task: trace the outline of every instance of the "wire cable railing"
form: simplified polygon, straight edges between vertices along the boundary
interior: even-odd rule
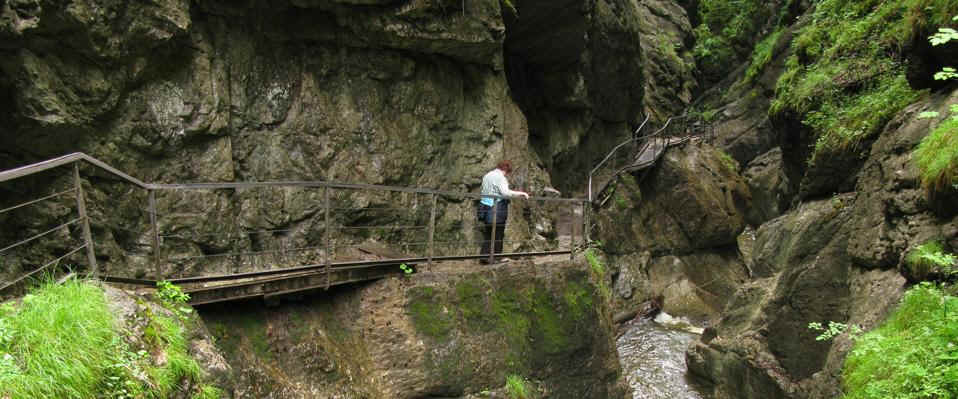
[[[588,239],[586,199],[538,197],[513,202],[509,219],[509,235],[522,239],[506,239],[477,219],[474,203],[482,197],[499,197],[424,188],[314,181],[276,181],[156,184],[146,183],[82,153],[76,153],[1,172],[0,183],[13,182],[42,172],[57,173],[56,168],[72,166],[71,187],[63,187],[64,180],[47,179],[61,186],[53,193],[18,203],[1,204],[0,216],[18,215],[18,224],[44,217],[44,213],[27,207],[55,199],[60,210],[65,196],[74,195],[70,220],[26,237],[14,236],[31,230],[1,232],[0,239],[15,238],[0,248],[0,254],[22,258],[20,275],[10,275],[17,269],[0,270],[0,293],[55,265],[70,261],[72,268],[85,268],[87,273],[108,281],[146,284],[164,279],[202,278],[211,271],[221,276],[240,276],[265,270],[294,272],[305,265],[321,267],[327,275],[336,268],[380,265],[399,260],[428,264],[437,261],[573,253],[577,241],[584,242]],[[59,231],[56,241],[68,236],[82,244],[63,249],[65,243],[39,245]],[[291,211],[283,204],[268,199],[298,196],[301,207]],[[478,253],[483,243],[501,243],[504,253]],[[108,220],[109,213],[121,213],[126,218],[119,222]],[[80,166],[93,167],[87,179],[81,179]],[[55,253],[53,259],[40,260],[41,253]],[[219,208],[206,208],[217,201],[226,203]],[[99,190],[91,197],[84,194],[87,189]],[[134,272],[125,263],[140,265]],[[142,278],[144,274],[153,276],[153,281]],[[571,237],[558,239],[560,233]],[[85,252],[82,260],[75,256]]]

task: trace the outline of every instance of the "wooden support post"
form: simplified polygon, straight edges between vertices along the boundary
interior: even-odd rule
[[[148,194],[150,218],[151,222],[153,239],[153,258],[157,282],[164,279],[161,266],[161,254],[159,233],[156,208],[155,191],[151,189]]]
[[[90,229],[84,197],[82,188],[82,184],[79,173],[79,163],[74,161],[74,179],[76,194],[76,198],[79,216],[81,220],[82,232],[86,248],[89,265],[93,278],[98,277],[98,268],[95,256],[94,246]]]
[[[432,266],[432,261],[434,254],[434,244],[435,222],[437,210],[437,194],[432,192],[431,196],[430,221],[429,220],[428,243],[428,266]]]

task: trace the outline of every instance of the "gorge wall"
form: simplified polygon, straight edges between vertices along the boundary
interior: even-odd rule
[[[634,55],[640,54],[635,4],[625,1],[576,1],[565,4],[518,2],[519,20],[496,1],[329,1],[166,1],[130,4],[120,1],[4,1],[0,6],[0,103],[3,107],[0,167],[8,168],[76,151],[83,151],[144,181],[157,183],[286,180],[319,180],[475,191],[482,175],[500,159],[511,159],[518,168],[512,184],[535,194],[552,185],[575,191],[589,160],[573,160],[581,142],[590,141],[597,150],[628,135],[642,107],[641,69]],[[315,242],[309,224],[318,213],[318,191],[294,190],[275,192],[226,190],[158,195],[160,232],[166,254],[190,256]],[[106,269],[148,274],[150,239],[145,195],[107,177],[83,171],[91,186],[91,218],[100,221],[94,231]],[[461,241],[457,218],[472,206],[460,201],[439,212],[439,236]],[[6,219],[10,231],[38,229],[63,210],[47,208],[27,217]],[[237,230],[295,230],[285,237],[222,239]],[[47,175],[36,185],[68,185],[66,176]],[[537,83],[509,84],[545,76],[537,69],[547,67],[556,78]],[[362,205],[373,201],[359,193],[342,201]],[[557,53],[541,43],[578,43]],[[6,186],[9,201],[31,190]],[[564,115],[576,115],[558,126],[543,122]],[[563,21],[560,37],[550,37],[555,20]],[[560,104],[532,112],[542,101]],[[13,259],[9,268],[18,271],[22,267]],[[544,84],[555,86],[545,92],[536,88]],[[536,115],[530,128],[527,115]]]
[[[710,325],[688,356],[691,372],[712,382],[717,398],[828,398],[838,393],[841,364],[851,342],[818,343],[806,323],[833,320],[873,327],[887,315],[908,283],[901,270],[903,252],[932,238],[958,249],[958,222],[948,205],[935,204],[920,186],[910,150],[942,119],[917,119],[920,112],[934,110],[945,116],[958,99],[953,85],[922,93],[846,155],[808,163],[815,140],[805,123],[808,113],[792,112],[769,116],[797,32],[812,19],[812,4],[805,1],[768,2],[766,8],[782,10],[783,26],[766,65],[748,76],[748,60],[740,59],[723,75],[703,79],[691,55],[698,18],[698,1],[570,0],[300,0],[266,1],[157,0],[153,2],[0,0],[0,170],[76,151],[85,152],[149,182],[324,180],[475,191],[482,174],[502,158],[512,159],[520,169],[512,182],[535,194],[554,186],[568,195],[582,193],[585,173],[615,144],[628,138],[646,115],[657,125],[694,103],[715,134],[670,150],[655,168],[622,178],[606,207],[596,211],[597,235],[608,255],[614,311],[662,296],[665,310]],[[239,230],[285,229],[292,234],[266,239],[308,246],[319,239],[308,226],[320,210],[317,193],[302,189],[268,193],[236,190],[160,196],[161,231],[170,237],[168,251],[187,256],[274,246],[248,237],[231,242],[208,238]],[[92,217],[106,223],[94,231],[106,270],[149,274],[148,218],[135,217],[143,200],[109,178],[90,173]],[[332,376],[332,392],[351,378],[387,381],[377,389],[405,388],[420,395],[460,395],[479,386],[461,374],[449,375],[448,385],[430,380],[420,368],[395,367],[409,373],[403,378],[389,379],[393,365],[373,362],[350,364],[320,355],[316,375]],[[297,329],[292,310],[266,322],[285,330],[258,353],[233,353],[255,364],[242,378],[278,384],[311,374],[285,376],[269,352],[297,347],[283,335]],[[410,323],[407,338],[422,335],[437,340],[440,352],[428,353],[421,342],[405,346],[420,367],[429,359],[454,359],[463,347],[450,344],[468,333],[450,329],[414,331]],[[23,231],[40,231],[47,222],[64,216],[64,209],[49,205],[25,217],[0,216],[2,239]],[[418,292],[416,299],[462,305],[448,286],[429,291],[393,282],[369,290]],[[23,186],[1,188],[0,207],[41,185],[68,185],[66,176],[45,175]],[[455,240],[462,229],[453,216],[468,211],[471,203],[449,203],[439,217],[439,234]],[[915,50],[905,55],[931,71],[950,53],[913,43]],[[496,322],[468,313],[452,313],[448,323]],[[20,274],[27,266],[7,258],[3,277]],[[607,355],[604,343],[563,347]],[[511,302],[521,310],[535,312],[536,296]],[[774,30],[764,25],[742,46],[750,47]],[[927,72],[907,76],[914,87],[928,88]],[[511,227],[510,234],[537,234],[525,224]],[[375,201],[360,195],[342,199],[356,205]],[[468,357],[482,371],[496,363]],[[612,379],[604,368],[584,379]],[[371,297],[347,297],[350,304],[376,300]],[[846,88],[865,84],[837,77]],[[286,385],[292,395],[312,389]],[[363,319],[345,330],[376,324]],[[570,391],[605,397],[577,386]],[[501,379],[498,370],[479,378]],[[327,332],[305,331],[312,338]]]
[[[618,310],[632,309],[645,301],[661,297],[665,311],[703,321],[709,328],[686,355],[691,374],[714,384],[711,393],[718,398],[833,398],[842,395],[841,368],[852,343],[845,335],[833,341],[816,341],[818,332],[808,329],[808,323],[834,321],[856,325],[868,330],[879,324],[897,304],[905,289],[920,278],[909,273],[904,258],[909,249],[933,240],[953,249],[958,246],[958,220],[954,216],[953,190],[940,194],[953,202],[945,206],[920,184],[919,172],[912,154],[919,141],[943,121],[958,97],[954,84],[943,83],[916,95],[914,101],[899,108],[886,105],[867,108],[874,114],[900,108],[879,124],[872,135],[844,151],[834,151],[826,157],[810,160],[818,148],[812,120],[821,113],[770,112],[783,90],[781,80],[790,65],[808,54],[795,54],[799,31],[822,18],[811,4],[786,1],[780,12],[791,15],[767,48],[769,59],[755,71],[747,60],[701,95],[696,104],[714,134],[669,151],[656,167],[624,177],[598,217],[598,235],[617,270],[614,282]],[[915,64],[927,70],[955,47],[929,50],[922,44],[930,33],[927,26],[913,36],[903,56],[909,58],[908,71]],[[875,83],[863,76],[853,86],[840,78],[849,74],[838,68],[832,84],[850,93]],[[907,81],[913,89],[929,88],[927,76]],[[931,119],[918,117],[924,111],[936,111],[939,116]],[[821,94],[830,88],[824,83],[810,91]]]

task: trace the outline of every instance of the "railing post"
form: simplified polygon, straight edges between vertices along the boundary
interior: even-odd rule
[[[497,218],[498,198],[493,198],[492,215],[492,220],[489,245],[489,251],[488,260],[489,264],[493,264],[494,260],[496,244],[496,233],[498,222]]]
[[[585,245],[588,245],[591,240],[590,235],[590,229],[591,207],[586,202],[582,202],[583,222],[583,238]]]
[[[163,275],[161,267],[161,262],[160,243],[156,209],[155,190],[150,189],[148,194],[150,218],[152,227],[153,243],[153,254],[156,277],[157,281],[163,280]]]
[[[76,197],[79,216],[81,220],[82,232],[85,243],[88,260],[92,275],[95,279],[98,275],[98,268],[95,256],[93,241],[89,225],[89,221],[86,208],[79,171],[79,163],[74,161],[74,180],[76,193]]]
[[[324,231],[325,251],[324,260],[326,276],[326,285],[325,290],[329,288],[331,279],[330,275],[331,270],[330,269],[331,231],[330,208],[330,188],[328,185],[328,177],[327,180],[327,184],[324,189],[324,216],[325,224]]]
[[[437,193],[432,193],[430,213],[429,229],[428,234],[428,265],[431,266],[434,253],[434,243],[435,223],[437,208]]]
[[[574,260],[575,254],[575,234],[576,222],[575,209],[574,205],[569,205],[570,218],[569,225],[570,231],[570,260]]]

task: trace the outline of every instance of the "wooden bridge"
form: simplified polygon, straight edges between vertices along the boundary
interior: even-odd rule
[[[75,153],[0,173],[0,189],[12,194],[0,196],[0,260],[0,294],[15,295],[14,291],[36,276],[69,267],[111,283],[152,287],[162,279],[184,287],[194,305],[256,297],[266,298],[397,275],[437,262],[502,257],[514,258],[572,254],[576,247],[588,241],[588,204],[584,199],[539,197],[514,202],[510,224],[524,224],[526,240],[502,240],[509,253],[478,255],[481,235],[473,204],[481,195],[428,189],[314,181],[294,181],[148,184],[83,153]],[[235,202],[252,192],[263,196],[300,194],[313,208],[299,216],[304,220],[294,227],[252,229],[240,226],[241,212],[272,212],[270,201],[259,201],[264,209],[241,209],[225,213],[202,208],[202,204],[225,200]],[[131,210],[137,216],[119,223],[104,219],[103,215]],[[62,210],[57,217],[45,216],[36,207]],[[449,240],[436,239],[440,230]],[[168,214],[159,213],[161,201]],[[50,194],[36,194],[46,188]]]

